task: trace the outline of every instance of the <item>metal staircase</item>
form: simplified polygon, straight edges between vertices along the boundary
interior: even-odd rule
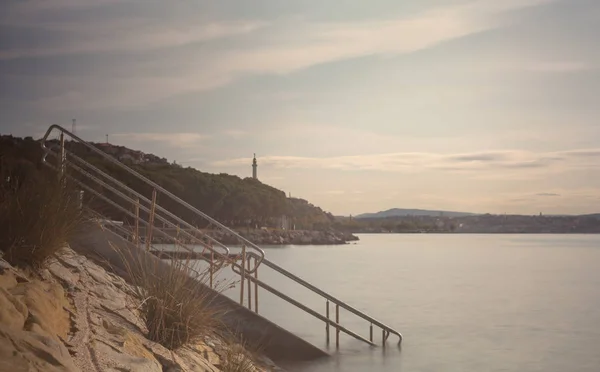
[[[239,277],[239,303],[258,313],[259,287],[288,302],[325,323],[327,344],[330,342],[330,328],[335,332],[335,344],[339,347],[340,333],[344,333],[373,346],[378,346],[374,340],[374,328],[381,330],[381,345],[385,346],[390,335],[396,335],[401,343],[402,334],[325,292],[267,259],[262,249],[227,227],[106,153],[58,125],[51,125],[40,142],[44,152],[43,163],[57,170],[61,175],[73,181],[79,189],[94,198],[96,205],[85,205],[103,225],[139,246],[143,246],[149,251],[154,249],[152,243],[157,237],[185,252],[197,252],[194,247],[203,247],[202,253],[196,256],[210,264],[210,287],[214,286],[212,273],[229,265]],[[325,315],[295,300],[292,295],[283,293],[258,278],[260,267],[272,270],[322,297],[325,304]],[[368,339],[340,324],[340,308],[365,321],[369,330]],[[75,154],[71,149],[78,147],[109,163],[115,172],[107,173]],[[242,246],[241,253],[232,254],[229,247],[211,236],[208,232],[212,230],[234,237],[237,246]],[[122,182],[113,173],[130,174],[150,195],[145,195]],[[132,223],[128,225],[114,221],[104,214],[108,208],[126,215]],[[175,236],[167,231],[174,229],[178,232]],[[334,311],[334,317],[330,315],[330,306]],[[140,236],[141,229],[145,233]],[[201,224],[203,229],[197,228]]]

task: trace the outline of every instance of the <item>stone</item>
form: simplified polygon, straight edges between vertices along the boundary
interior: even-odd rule
[[[78,372],[79,370],[74,364],[69,353],[60,342],[55,341],[51,338],[30,332],[19,330],[9,329],[0,324],[0,371],[13,372],[21,371],[34,372]]]
[[[80,278],[79,274],[73,272],[62,265],[59,262],[55,261],[48,265],[48,269],[50,273],[63,282],[68,287],[73,288],[77,288]]]
[[[23,328],[28,315],[27,307],[17,298],[14,296],[4,288],[0,287],[0,324],[10,328],[19,330]]]
[[[101,284],[107,285],[111,285],[112,281],[110,277],[106,272],[106,271],[97,265],[89,261],[87,261],[83,267],[88,274],[97,282]]]
[[[116,349],[102,342],[96,342],[95,349],[100,366],[100,370],[106,371],[149,372],[162,372],[162,365],[153,357],[147,358],[129,354],[115,350]]]
[[[9,290],[17,286],[17,281],[13,272],[5,272],[4,274],[0,275],[0,288],[4,288],[8,290]]]
[[[108,333],[113,335],[124,336],[127,334],[127,330],[125,328],[117,326],[105,319],[102,319],[102,325],[104,328]]]
[[[29,313],[28,325],[30,328],[32,324],[38,324],[48,335],[55,335],[66,338],[70,328],[70,316],[63,308],[71,306],[65,296],[63,288],[55,283],[48,283],[37,281],[33,281],[29,283],[22,283],[10,291],[13,295],[26,305]]]
[[[0,259],[0,275],[12,274],[18,283],[27,282],[29,282],[29,279],[19,271],[12,267],[7,261]]]
[[[87,258],[85,256],[81,256],[76,254],[70,249],[65,249],[58,257],[58,259],[62,265],[67,267],[76,271],[80,271],[81,266],[87,262]]]
[[[179,361],[185,371],[196,372],[203,372],[207,371],[214,372],[218,372],[219,370],[216,366],[212,364],[209,360],[195,350],[187,347],[185,347],[177,351],[176,353],[179,358]],[[220,360],[217,355],[217,360],[215,364],[219,365],[218,364]]]

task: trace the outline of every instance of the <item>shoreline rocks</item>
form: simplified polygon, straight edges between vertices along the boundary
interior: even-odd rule
[[[37,276],[29,278],[6,262],[0,259],[0,371],[63,372],[97,371],[152,372],[172,371],[191,372],[199,371],[218,372],[224,369],[227,351],[235,346],[215,335],[200,340],[174,351],[168,350],[162,346],[145,338],[145,326],[130,296],[132,288],[123,278],[107,270],[94,261],[67,248]],[[281,370],[266,357],[256,356],[248,370],[254,372]]]
[[[352,241],[356,241],[360,239],[353,234],[336,231],[283,230],[282,230],[239,230],[238,233],[247,240],[259,245],[342,245]],[[238,244],[237,240],[232,236],[223,234],[216,231],[208,233],[214,238],[225,244]]]

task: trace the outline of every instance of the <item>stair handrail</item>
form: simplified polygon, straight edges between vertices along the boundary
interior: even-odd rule
[[[290,272],[264,257],[262,264],[274,270],[295,282],[346,310],[380,328],[385,331],[395,335],[399,337],[398,345],[402,342],[403,338],[402,334],[398,331],[371,317],[357,309],[349,305],[328,293],[320,289],[294,274]],[[255,256],[253,252],[247,252],[246,255],[258,259],[259,257]],[[253,281],[258,280],[248,275],[248,279]],[[275,293],[267,288],[266,289],[280,297],[279,293]],[[235,269],[233,271],[239,274]],[[259,280],[258,284],[262,286]]]
[[[52,124],[48,129],[42,139],[41,146],[44,152],[42,161],[46,163],[46,157],[51,150],[46,146],[46,142],[52,131],[56,129],[102,157],[113,164],[126,171],[130,174],[154,188],[163,194],[169,197],[176,202],[205,219],[228,234],[232,235],[239,241],[252,250],[258,255],[258,259],[255,263],[254,269],[245,269],[246,273],[254,273],[260,265],[265,257],[265,253],[261,248],[213,218],[201,211],[191,205],[159,185],[140,174],[84,140],[57,124]]]
[[[311,284],[267,259],[262,249],[226,226],[191,205],[119,161],[60,126],[54,123],[48,129],[41,142],[41,146],[44,152],[42,161],[47,165],[62,172],[67,165],[84,176],[112,192],[116,195],[130,202],[135,201],[132,195],[138,198],[138,207],[146,212],[150,212],[148,208],[139,202],[152,203],[148,198],[66,149],[64,145],[64,135],[68,136],[79,143],[173,200],[228,234],[233,235],[244,247],[242,253],[242,264],[238,265],[236,261],[230,261],[232,270],[241,277],[243,283],[245,279],[264,289],[326,323],[327,327],[331,326],[337,329],[338,333],[343,332],[357,339],[374,346],[373,339],[373,324],[383,330],[383,346],[390,334],[398,335],[400,345],[403,338],[401,333]],[[321,314],[258,279],[257,271],[261,263],[327,300],[327,317]],[[339,307],[346,310],[364,320],[370,322],[370,336],[369,340],[346,328],[339,323]],[[156,217],[165,224],[176,226],[173,222],[166,219],[157,212],[161,212],[176,221],[181,222],[224,249],[229,257],[229,248],[160,205],[156,204]],[[147,226],[150,225],[144,219],[134,215],[112,200],[96,191],[70,175],[65,175],[83,187],[116,208],[134,217]],[[53,143],[47,146],[48,138],[54,129],[61,131],[61,140],[60,153],[54,150],[59,146]],[[114,184],[113,186],[87,170],[80,167],[65,157],[68,152],[70,159],[74,159],[81,165],[90,169]],[[56,167],[45,160],[49,154],[56,156],[61,156],[60,167]],[[329,318],[329,301],[336,305],[336,321]],[[120,226],[114,225],[116,229],[127,234],[133,233]],[[199,241],[197,237],[184,230],[183,234]],[[219,256],[223,254],[214,250],[212,246],[203,245]],[[250,269],[250,258],[254,259],[254,268]],[[156,230],[168,237],[158,226]],[[189,251],[194,251],[182,244],[181,246]],[[329,342],[329,330],[326,336]],[[244,267],[247,261],[248,268]],[[243,299],[243,288],[241,303]]]

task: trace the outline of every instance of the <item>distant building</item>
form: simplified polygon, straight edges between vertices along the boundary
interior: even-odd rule
[[[285,230],[292,230],[292,226],[291,219],[286,216],[287,215],[282,215],[279,220],[279,228]]]
[[[257,179],[257,163],[256,154],[254,154],[253,163],[252,162],[253,174],[253,179]]]

